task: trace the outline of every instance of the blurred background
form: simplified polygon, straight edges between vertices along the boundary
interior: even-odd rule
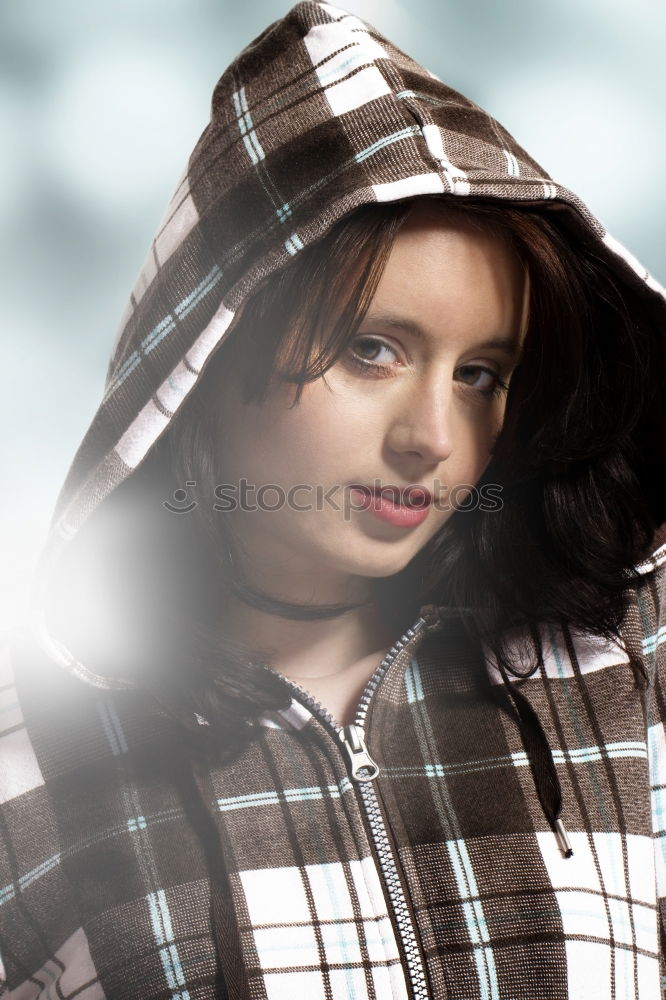
[[[5,354],[0,430],[3,480],[0,525],[0,629],[24,617],[28,582],[45,535],[57,491],[100,398],[108,355],[131,287],[190,152],[207,121],[212,87],[234,55],[291,6],[290,0],[214,0],[4,0],[0,10],[0,312]],[[558,181],[577,192],[609,230],[628,247],[662,283],[666,283],[664,148],[666,141],[666,4],[657,0],[523,0],[348,0],[341,6],[363,18],[449,84],[491,112]]]

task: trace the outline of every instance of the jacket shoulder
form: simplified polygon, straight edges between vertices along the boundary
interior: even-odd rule
[[[634,571],[642,576],[646,576],[655,573],[659,575],[663,578],[666,573],[666,522],[663,522],[656,530],[647,551],[640,561],[634,567]]]

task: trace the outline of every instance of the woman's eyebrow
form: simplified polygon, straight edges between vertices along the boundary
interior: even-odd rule
[[[392,314],[379,313],[366,315],[364,323],[374,323],[388,328],[404,330],[418,339],[432,339],[422,326],[412,319]],[[497,336],[489,339],[481,343],[474,345],[475,349],[487,349],[492,348],[500,350],[512,359],[520,353],[521,347],[519,336]]]

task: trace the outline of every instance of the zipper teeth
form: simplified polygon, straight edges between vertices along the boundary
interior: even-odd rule
[[[379,861],[393,909],[408,967],[413,993],[414,1000],[428,1000],[428,990],[415,934],[402,887],[379,808],[377,797],[371,782],[360,784],[360,791],[379,857]]]
[[[355,720],[355,724],[363,728],[371,699],[384,674],[405,646],[422,630],[426,623],[424,617],[419,617],[414,625],[403,634],[390,649],[370,678],[362,694],[358,707]]]
[[[428,990],[421,961],[419,949],[396,864],[386,831],[375,790],[371,782],[359,783],[359,789],[379,858],[379,862],[393,910],[407,964],[414,1000],[428,1000]],[[363,731],[371,699],[385,673],[405,646],[422,631],[426,623],[424,617],[420,617],[390,649],[369,680],[359,702],[355,722]]]
[[[396,864],[379,807],[377,796],[371,782],[358,782],[359,790],[379,859],[379,866],[384,879],[398,929],[408,969],[414,1000],[430,1000],[417,941]],[[363,731],[368,710],[372,697],[385,673],[406,645],[421,632],[426,624],[426,619],[420,615],[415,624],[406,631],[389,650],[370,678],[360,699],[354,723]],[[311,695],[301,687],[287,680],[288,684],[297,694],[300,701],[308,707],[335,732],[339,740],[344,741],[344,727],[340,727],[329,712]]]

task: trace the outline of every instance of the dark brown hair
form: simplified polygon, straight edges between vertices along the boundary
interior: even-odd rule
[[[506,650],[507,631],[518,627],[533,637],[541,624],[563,625],[615,638],[624,613],[628,577],[665,513],[651,471],[651,449],[666,438],[657,380],[666,360],[649,299],[621,283],[584,228],[545,208],[476,199],[447,199],[449,214],[505,238],[526,266],[530,277],[529,323],[521,360],[511,379],[503,427],[481,482],[501,485],[501,508],[457,511],[401,573],[376,583],[378,601],[401,631],[412,624],[422,603],[436,603],[462,619],[474,641],[487,643],[507,672],[517,671]],[[141,662],[146,687],[153,691],[162,711],[193,733],[199,730],[224,752],[236,752],[252,735],[252,723],[264,709],[285,705],[285,694],[259,655],[230,641],[214,629],[228,586],[275,614],[313,619],[345,613],[349,606],[319,607],[289,605],[248,588],[234,574],[232,534],[207,502],[186,516],[169,514],[159,501],[192,480],[210,497],[225,471],[216,467],[210,400],[229,371],[242,383],[245,401],[263,401],[274,379],[296,384],[296,404],[304,384],[321,376],[342,354],[358,330],[379,281],[394,239],[414,202],[364,206],[342,220],[320,242],[301,251],[287,267],[268,278],[245,305],[230,334],[211,359],[197,387],[144,463],[104,506],[123,513],[112,554],[107,554],[107,582],[118,576],[106,599],[121,624],[128,615],[135,617],[134,637],[144,638],[127,650],[128,666]],[[197,728],[195,713],[205,717],[211,725]],[[537,643],[530,669],[539,665]],[[129,531],[128,510],[137,528]]]

